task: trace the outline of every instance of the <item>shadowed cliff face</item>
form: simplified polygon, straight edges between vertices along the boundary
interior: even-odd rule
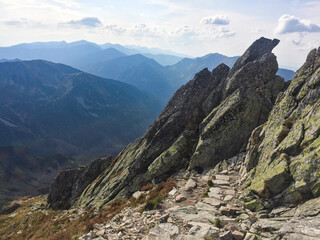
[[[271,52],[279,41],[262,38],[252,44],[231,70],[226,65],[221,64],[211,72],[205,69],[195,75],[194,79],[179,89],[175,94],[161,114],[150,127],[144,136],[126,147],[113,161],[108,168],[85,189],[75,204],[85,206],[100,206],[116,197],[127,197],[139,188],[140,183],[151,181],[161,181],[181,169],[205,168],[213,166],[224,159],[231,157],[244,150],[252,130],[266,121],[277,95],[284,87],[283,79],[275,75],[278,69],[276,58]]]
[[[280,203],[296,203],[311,198],[320,196],[320,174],[319,172],[320,162],[320,53],[320,49],[315,49],[310,52],[304,65],[298,70],[286,91],[278,96],[277,102],[269,116],[268,120],[265,124],[260,126],[253,132],[248,145],[248,153],[246,157],[246,180],[243,184],[247,190],[244,195],[248,206],[254,209],[262,205],[266,199],[273,205]]]

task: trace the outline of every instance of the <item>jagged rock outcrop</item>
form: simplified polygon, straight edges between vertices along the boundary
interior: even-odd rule
[[[267,122],[254,130],[251,136],[248,146],[248,152],[246,158],[246,168],[244,172],[244,178],[243,185],[246,190],[244,196],[247,206],[253,210],[269,206],[274,206],[280,204],[295,204],[308,199],[320,196],[320,83],[320,47],[310,52],[304,65],[298,70],[286,91],[279,95],[275,106],[270,114]]]
[[[152,181],[157,182],[166,178],[181,169],[201,169],[213,166],[224,159],[229,158],[244,150],[252,130],[266,121],[277,95],[285,86],[283,79],[275,75],[278,68],[276,57],[270,52],[280,41],[261,38],[252,44],[231,70],[226,65],[221,64],[211,72],[205,69],[195,75],[194,79],[179,89],[158,118],[148,130],[144,136],[126,147],[113,161],[110,166],[85,189],[75,204],[85,206],[100,206],[117,197],[127,197],[139,189],[142,185]]]
[[[80,168],[76,169],[62,171],[58,174],[53,183],[51,187],[50,192],[48,196],[48,202],[52,208],[56,209],[63,208],[68,208],[75,202],[76,198],[80,196],[84,189],[102,173],[111,163],[113,158],[114,157],[110,156],[105,158],[100,158],[93,161],[85,167]]]
[[[272,48],[277,45],[279,41],[262,38],[253,43],[241,58],[238,59],[234,66],[230,71],[226,80],[211,94],[214,98],[208,99],[212,109],[204,120],[200,123],[200,135],[196,150],[191,159],[190,167],[203,166],[213,166],[222,160],[233,156],[245,149],[249,136],[254,128],[267,120],[268,115],[271,110],[277,94],[284,88],[284,82],[280,77],[275,76],[278,66],[276,58],[271,52]]]

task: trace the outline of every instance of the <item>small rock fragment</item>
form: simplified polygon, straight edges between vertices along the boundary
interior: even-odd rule
[[[177,202],[181,202],[186,200],[186,197],[180,194],[181,195],[176,196],[175,201]]]

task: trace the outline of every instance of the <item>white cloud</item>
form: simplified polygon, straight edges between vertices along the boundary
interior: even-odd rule
[[[61,24],[63,25],[73,27],[82,27],[93,28],[100,27],[102,25],[101,21],[97,18],[93,17],[88,17],[78,20],[74,20]]]
[[[23,18],[19,18],[21,19],[17,19],[11,20],[3,21],[4,24],[8,26],[17,27],[22,27],[37,28],[41,28],[48,27],[48,26],[39,22],[33,21],[29,19]]]
[[[205,24],[222,25],[228,25],[230,23],[230,19],[226,16],[222,15],[214,15],[216,16],[211,16],[202,18],[200,22],[201,24]]]
[[[126,29],[121,27],[116,24],[108,24],[103,27],[112,33],[118,35],[120,35],[126,32],[127,31]]]
[[[275,32],[279,34],[292,33],[297,32],[301,33],[302,32],[310,32],[308,33],[316,32],[320,32],[320,26],[315,24],[310,23],[310,20],[300,19],[296,17],[288,15],[284,15],[279,18],[277,28],[276,26]]]

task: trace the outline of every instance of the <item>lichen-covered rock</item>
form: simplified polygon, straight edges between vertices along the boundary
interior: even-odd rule
[[[251,196],[257,196],[274,200],[274,204],[281,203],[296,203],[311,198],[320,196],[320,48],[311,51],[308,56],[306,62],[297,72],[290,84],[287,90],[278,97],[277,102],[269,116],[268,121],[253,132],[248,145],[246,160],[246,170],[251,172],[250,177],[250,184],[246,186],[245,197],[248,201],[252,201]]]
[[[195,75],[194,79],[180,88],[169,102],[161,114],[150,127],[144,136],[127,146],[100,175],[90,184],[85,189],[75,204],[83,206],[101,206],[115,198],[129,197],[145,184],[159,182],[167,178],[181,169],[199,169],[213,166],[225,159],[232,157],[245,149],[249,137],[252,130],[266,121],[277,95],[285,85],[283,79],[275,75],[278,68],[276,58],[271,52],[273,48],[279,41],[262,38],[252,44],[231,70],[226,65],[221,64],[211,72],[205,69]]]
[[[84,189],[94,180],[110,165],[113,157],[109,157],[97,159],[93,161],[85,167],[77,169],[68,170],[62,171],[57,175],[51,186],[50,191],[48,197],[48,202],[52,208],[68,208],[75,202],[76,198],[80,196]]]
[[[193,155],[190,162],[190,168],[199,167],[210,167],[215,165],[221,161],[236,155],[240,151],[244,150],[253,129],[266,121],[278,93],[284,88],[284,81],[275,75],[278,68],[276,58],[270,51],[277,45],[279,41],[262,38],[252,44],[242,57],[238,59],[235,65],[231,70],[223,86],[214,90],[223,95],[222,100],[207,116],[200,125],[200,136],[195,153]]]
[[[80,205],[102,205],[107,202],[116,197],[126,197],[138,190],[142,183],[149,182],[153,180],[156,182],[160,181],[182,168],[187,168],[189,160],[193,153],[195,145],[198,139],[198,126],[206,115],[203,109],[203,104],[212,92],[222,81],[226,79],[229,69],[226,65],[221,64],[211,72],[205,69],[195,75],[194,79],[180,88],[169,102],[161,114],[150,127],[144,136],[128,146],[114,161],[111,167],[105,170],[103,174],[91,184],[85,190],[77,203]]]

